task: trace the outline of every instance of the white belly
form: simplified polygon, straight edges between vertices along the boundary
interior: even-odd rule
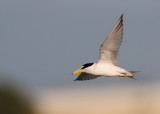
[[[95,75],[108,76],[121,76],[122,75],[121,72],[126,72],[127,74],[127,71],[126,70],[112,64],[108,64],[104,63],[106,64],[102,63],[95,63],[94,65],[86,69],[85,68],[85,72]]]

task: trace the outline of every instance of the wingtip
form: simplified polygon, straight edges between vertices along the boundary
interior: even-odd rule
[[[123,18],[124,13],[122,14],[121,14],[120,18]]]

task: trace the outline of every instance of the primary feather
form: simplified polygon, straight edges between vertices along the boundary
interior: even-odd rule
[[[89,80],[94,79],[100,76],[90,74],[88,73],[83,72],[73,81],[78,81]]]
[[[100,50],[100,52],[99,61],[108,62],[110,62],[114,64],[115,65],[119,64],[117,63],[117,59],[119,48],[121,44],[123,37],[123,14],[122,14],[116,23],[107,37],[101,45]]]

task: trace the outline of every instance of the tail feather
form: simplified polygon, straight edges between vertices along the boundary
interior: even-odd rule
[[[141,72],[145,72],[143,71],[127,71],[130,73],[126,76],[122,76],[122,77],[126,77],[136,80],[134,77],[134,74]]]
[[[143,71],[128,71],[133,74],[133,75],[140,72],[145,72]]]
[[[135,77],[134,79],[134,74],[141,72],[145,72],[143,71],[127,71],[130,72],[133,76],[127,76],[132,79],[137,80]]]

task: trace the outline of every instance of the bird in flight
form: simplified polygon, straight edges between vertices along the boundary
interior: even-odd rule
[[[100,47],[99,54],[99,59],[98,61],[93,63],[89,63],[82,65],[83,66],[72,73],[73,74],[80,73],[80,75],[74,80],[76,81],[80,81],[94,79],[101,76],[108,77],[128,77],[133,78],[134,74],[142,71],[129,71],[118,66],[117,59],[118,54],[119,50],[123,37],[123,13],[119,18],[118,20],[112,29],[107,37],[101,45]]]

